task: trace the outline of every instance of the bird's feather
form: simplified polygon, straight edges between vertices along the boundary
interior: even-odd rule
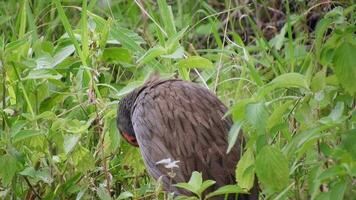
[[[132,110],[132,123],[140,149],[149,173],[156,179],[163,175],[163,185],[166,190],[172,190],[179,193],[180,191],[171,186],[171,184],[188,181],[193,171],[201,171],[204,179],[212,179],[216,181],[216,187],[234,183],[234,173],[236,164],[239,159],[240,155],[241,140],[238,140],[235,146],[229,154],[226,154],[228,144],[227,140],[228,134],[232,121],[230,117],[223,118],[227,111],[226,107],[211,91],[196,84],[178,80],[157,80],[148,83],[137,97]],[[172,169],[167,169],[162,165],[157,165],[156,162],[168,158],[175,160],[179,160],[179,169],[174,169],[176,176],[171,180],[167,175]]]

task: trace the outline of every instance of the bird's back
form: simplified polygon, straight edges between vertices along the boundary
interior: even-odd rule
[[[236,164],[240,156],[241,140],[238,140],[235,146],[229,154],[226,154],[228,144],[227,139],[229,130],[232,124],[230,116],[224,117],[227,111],[226,107],[213,93],[197,84],[178,80],[157,80],[148,83],[142,88],[136,100],[132,109],[132,122],[138,143],[143,157],[149,173],[156,179],[162,177],[163,187],[167,190],[174,191],[178,193],[182,193],[182,191],[170,186],[175,183],[188,181],[193,171],[197,171],[202,172],[204,179],[211,179],[216,181],[215,188],[225,185],[234,183],[234,173]],[[174,169],[175,175],[172,179],[168,175],[172,169],[169,169],[162,165],[156,165],[159,160],[168,159],[179,160],[178,167]]]

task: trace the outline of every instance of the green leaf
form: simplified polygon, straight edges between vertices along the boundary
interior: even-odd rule
[[[192,174],[192,175],[188,183],[195,191],[199,191],[198,190],[200,187],[203,181],[202,176],[202,174],[198,172],[194,171]]]
[[[172,10],[170,5],[169,7],[166,1],[167,0],[158,0],[157,2],[159,7],[160,15],[161,13],[161,18],[164,24],[165,30],[167,31],[168,35],[169,36],[173,36],[176,32],[175,26],[175,22],[174,20]]]
[[[54,79],[58,80],[62,78],[62,75],[58,74],[56,71],[52,70],[40,69],[42,70],[33,70],[27,75],[29,76],[24,77],[23,80],[32,79]]]
[[[284,87],[286,88],[291,87],[295,87],[308,89],[308,85],[304,75],[297,73],[285,73],[287,74],[283,74],[277,77],[271,81],[270,85],[272,85],[276,88],[280,88]]]
[[[220,187],[220,188],[213,192],[208,194],[206,197],[206,199],[208,199],[215,196],[228,194],[232,194],[247,193],[244,190],[237,185],[227,185]]]
[[[152,48],[147,51],[142,57],[138,59],[137,63],[144,64],[150,61],[151,61],[157,57],[166,53],[167,52],[165,48],[161,46],[156,46]]]
[[[237,122],[235,122],[231,128],[228,134],[228,145],[227,152],[225,153],[229,153],[234,146],[238,138],[239,134],[242,131],[240,131],[243,124],[243,122],[239,121]]]
[[[102,59],[107,62],[120,62],[131,63],[132,59],[132,55],[131,55],[130,51],[125,48],[119,47],[111,47],[109,48],[105,48],[102,57]]]
[[[19,164],[16,159],[12,156],[8,154],[6,154],[0,157],[0,176],[4,185],[8,185],[11,183],[12,179],[18,170],[19,168]]]
[[[272,114],[268,117],[268,121],[267,126],[268,130],[270,130],[276,125],[284,121],[283,116],[291,105],[293,104],[293,101],[288,101],[283,104],[282,104],[275,108],[275,109]]]
[[[37,130],[22,130],[11,136],[13,144],[14,143],[16,143],[29,138],[37,136],[42,135],[41,131]]]
[[[196,194],[198,192],[193,189],[195,188],[192,188],[190,184],[186,183],[178,183],[173,186],[175,186],[186,190],[192,192]]]
[[[354,95],[356,91],[355,83],[356,71],[356,65],[355,61],[356,55],[356,45],[353,44],[348,42],[343,42],[335,51],[333,61],[335,73],[339,81],[346,91],[352,95]]]
[[[356,129],[351,129],[353,130],[349,130],[343,133],[342,135],[346,136],[345,137],[342,141],[342,145],[345,150],[348,151],[355,161],[356,159],[356,147],[355,143],[356,139]]]
[[[301,88],[309,90],[309,86],[307,81],[304,75],[297,73],[288,73],[278,76],[269,83],[261,88],[258,92],[258,96],[261,97],[263,97],[271,92],[272,90],[280,88],[293,88],[293,87],[297,88]]]
[[[76,145],[80,138],[80,135],[65,135],[64,138],[64,144],[63,142],[65,154],[67,154],[73,150],[73,149]]]
[[[209,60],[205,58],[198,56],[192,56],[185,59],[181,60],[177,63],[178,66],[184,68],[203,68],[201,69],[209,68],[213,68],[213,63]]]
[[[261,134],[265,132],[267,122],[269,113],[268,115],[267,109],[264,102],[261,102],[257,103],[253,103],[249,104],[246,106],[245,115],[248,122],[254,127],[255,127],[258,133]]]
[[[103,187],[99,187],[97,190],[97,194],[100,199],[103,200],[110,200],[112,199],[107,190],[105,190],[107,189]]]
[[[261,149],[258,155],[256,161],[256,166],[255,170],[259,180],[267,189],[277,192],[282,190],[288,186],[289,180],[289,172],[288,161],[286,157],[282,153],[279,149],[270,146],[266,146]]]
[[[94,168],[95,166],[95,160],[91,152],[87,149],[83,147],[79,144],[77,144],[77,146],[72,154],[72,156],[74,163],[76,167],[76,171],[81,172],[86,172],[86,171]]]
[[[61,62],[72,54],[74,53],[75,49],[74,45],[70,45],[66,46],[62,48],[54,55],[53,59],[53,63],[51,63],[51,66],[52,68],[56,66],[61,63]]]
[[[198,191],[199,194],[201,194],[208,188],[216,183],[215,181],[211,180],[207,180],[203,182]]]
[[[344,103],[342,102],[337,102],[336,105],[329,115],[326,117],[321,118],[319,121],[324,124],[333,125],[335,123],[341,122],[347,118],[342,116],[343,115],[344,107]]]
[[[202,184],[203,183],[202,174],[196,171],[195,170],[192,174],[190,179],[188,183],[179,183],[174,186],[185,189],[194,193],[198,196],[199,196],[200,198],[201,194],[199,191]]]
[[[118,94],[114,95],[118,98],[121,97],[129,93],[135,89],[142,85],[142,81],[130,81],[129,83],[118,92]]]
[[[347,184],[349,184],[345,181],[344,180],[340,181],[333,186],[330,191],[330,200],[342,200],[344,199],[344,195],[347,188]]]
[[[327,169],[320,174],[317,179],[321,181],[324,181],[328,179],[333,179],[331,178],[337,177],[346,173],[345,168],[340,165],[335,165],[337,166],[333,166]]]
[[[320,60],[320,58],[322,47],[323,40],[325,33],[326,32],[328,28],[334,20],[330,18],[324,18],[319,21],[315,29],[315,45],[316,55],[319,60]]]
[[[120,194],[116,200],[128,199],[129,198],[133,197],[133,194],[131,192],[127,191],[121,193]]]
[[[326,82],[326,75],[324,71],[320,71],[316,73],[312,79],[311,84],[311,91],[316,92],[320,91],[325,88]]]
[[[280,31],[280,33],[278,34],[273,38],[269,41],[273,47],[277,49],[278,50],[280,50],[283,44],[284,44],[286,31],[287,31],[287,22],[282,28]]]
[[[166,47],[168,51],[168,53],[170,53],[174,51],[176,51],[177,47],[179,47],[179,40],[183,37],[185,33],[188,28],[189,27],[185,27],[173,36],[168,39],[165,46],[166,46]]]
[[[138,55],[142,55],[144,53],[144,49],[139,45],[138,39],[140,39],[141,38],[136,38],[132,35],[130,31],[125,29],[120,26],[116,24],[111,30],[111,35],[121,43],[123,47],[131,51],[132,52],[138,53]]]
[[[251,149],[247,149],[246,151],[238,162],[235,173],[236,175],[236,181],[238,185],[239,186],[244,189],[249,190],[253,187],[254,179],[255,175],[254,164],[255,161],[253,153]]]
[[[246,99],[242,99],[237,101],[236,103],[231,109],[232,116],[234,121],[240,121],[246,118],[245,114],[246,106],[251,103],[255,102],[256,101],[252,98],[248,98]]]
[[[48,168],[36,170],[32,167],[27,167],[22,172],[18,173],[25,176],[28,176],[32,178],[37,182],[41,180],[42,181],[45,183],[50,184],[54,181],[52,177],[51,178],[50,170]]]
[[[175,51],[169,54],[166,54],[160,56],[163,58],[169,58],[174,59],[183,58],[184,56],[184,48],[180,46],[178,46],[176,50],[175,48]]]

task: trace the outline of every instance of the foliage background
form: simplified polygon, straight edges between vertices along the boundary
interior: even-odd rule
[[[144,169],[138,150],[122,141],[116,129],[116,110],[119,99],[144,81],[152,70],[159,70],[164,77],[178,76],[183,79],[194,81],[211,88],[229,108],[235,123],[229,134],[229,141],[232,146],[241,128],[247,141],[243,156],[237,167],[236,173],[239,188],[251,188],[256,173],[261,189],[261,199],[351,199],[356,197],[356,144],[355,113],[356,41],[355,34],[356,14],[354,1],[334,1],[274,0],[270,1],[228,0],[224,1],[212,0],[143,1],[135,0],[82,0],[24,0],[18,1],[0,0],[0,106],[0,199],[84,199],[167,198],[156,184],[151,181]]]

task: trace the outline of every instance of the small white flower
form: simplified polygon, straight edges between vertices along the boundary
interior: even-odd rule
[[[180,162],[179,160],[177,161],[170,159],[172,158],[166,158],[168,159],[163,159],[157,162],[156,161],[156,165],[162,164],[162,166],[163,164],[165,168],[170,169],[174,168],[178,168],[180,167],[176,164]]]
[[[181,161],[174,161],[165,165],[165,168],[171,169],[172,168],[178,168],[180,167],[176,164],[180,162]]]
[[[156,161],[156,165],[163,164],[167,164],[171,162],[172,161],[171,158],[166,158],[168,159],[163,159],[157,162]]]

